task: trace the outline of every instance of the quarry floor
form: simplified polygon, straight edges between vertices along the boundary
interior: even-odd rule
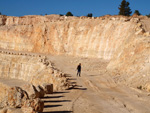
[[[60,70],[67,74],[67,77],[73,86],[70,89],[58,92],[54,92],[53,94],[48,94],[43,98],[42,99],[44,102],[44,109],[43,113],[150,113],[150,93],[134,88],[126,86],[122,84],[116,84],[112,78],[116,78],[114,77],[110,77],[107,71],[106,70],[107,64],[108,66],[109,61],[105,61],[101,59],[97,59],[81,58],[65,56],[48,56],[48,58],[52,61],[54,66],[58,68]],[[0,79],[0,81],[13,86],[16,85],[16,81],[18,85],[22,84],[26,84],[26,82],[16,80],[8,80]],[[81,77],[77,77],[76,74],[76,68],[79,63],[81,63],[82,67]]]
[[[74,87],[70,88],[69,90],[65,90],[60,92],[55,92],[54,94],[46,95],[43,99],[45,103],[45,107],[43,113],[150,113],[150,106],[149,108],[150,102],[150,93],[142,91],[141,90],[130,87],[123,85],[116,84],[106,71],[106,67],[109,61],[105,61],[101,59],[96,59],[80,58],[64,56],[49,56],[49,59],[53,62],[56,67],[66,73],[69,80],[73,85]],[[82,67],[81,77],[77,77],[76,74],[76,68],[79,63],[81,63]]]

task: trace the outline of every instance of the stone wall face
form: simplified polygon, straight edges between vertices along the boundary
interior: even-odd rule
[[[112,57],[114,53],[120,46],[124,40],[128,38],[133,34],[135,26],[136,26],[136,22],[130,21],[130,19],[122,18],[116,18],[112,17],[106,18],[96,18],[98,19],[90,18],[75,18],[69,19],[66,17],[62,18],[63,20],[61,21],[61,17],[59,17],[59,21],[56,17],[55,21],[51,16],[51,18],[46,16],[26,16],[24,17],[5,17],[5,23],[4,25],[0,27],[0,47],[4,49],[10,49],[18,51],[26,51],[46,53],[57,54],[66,54],[74,56],[90,57],[101,58],[110,60]]]
[[[31,77],[34,76],[35,76],[38,70],[39,71],[45,69],[45,66],[37,60],[39,60],[39,59],[34,57],[20,56],[16,55],[12,55],[0,54],[1,60],[0,58],[1,62],[0,60],[1,64],[0,67],[1,73],[1,77],[15,78],[22,79],[28,81],[33,78]]]
[[[128,84],[126,85],[131,85],[135,87],[137,87],[141,89],[145,89],[148,91],[150,91],[149,85],[150,86],[149,81],[150,83],[150,76],[149,78],[150,72],[150,36],[149,29],[144,29],[150,27],[148,26],[144,27],[146,23],[142,23],[140,20],[134,30],[136,32],[122,42],[122,46],[119,47],[110,61],[109,66],[108,64],[107,68],[111,75],[116,75],[114,76],[118,82]],[[150,21],[148,18],[146,21]]]
[[[68,88],[67,79],[66,79],[64,74],[52,66],[50,61],[46,60],[46,58],[39,57],[38,55],[34,57],[33,56],[21,55],[10,55],[8,51],[7,55],[6,53],[0,53],[0,77],[3,78],[11,78],[24,80],[29,82],[36,86],[38,85],[42,85],[44,83],[50,83],[54,85],[54,90],[59,90],[63,89]]]
[[[128,42],[124,42],[123,46],[119,49],[117,51],[114,56],[111,60],[107,68],[111,75],[114,75],[118,77],[118,79],[117,80],[121,82],[129,85],[129,84],[136,87],[141,86],[145,89],[147,89],[146,87],[148,86],[149,88],[150,84],[149,83],[150,79],[149,74],[150,76],[150,38],[144,37],[140,37],[140,36],[136,38],[132,37],[131,36],[129,40],[128,38]],[[121,54],[120,52],[121,50]],[[118,53],[119,51],[119,55]]]

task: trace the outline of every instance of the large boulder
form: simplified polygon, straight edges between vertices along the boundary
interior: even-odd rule
[[[44,89],[39,85],[35,87],[37,88],[36,89],[38,92],[39,98],[40,98],[44,97],[45,93]]]
[[[23,90],[19,87],[11,87],[7,89],[5,93],[5,97],[4,95],[3,98],[1,101],[0,107],[7,107],[8,106],[12,108],[17,108],[22,107],[22,105],[25,101],[29,99],[28,94],[27,95],[26,91]]]
[[[44,97],[45,93],[44,89],[39,85],[37,86],[35,86],[31,84],[25,84],[27,85],[23,85],[22,88],[24,90],[28,93],[30,99],[40,98]]]
[[[28,93],[29,98],[32,99],[39,98],[39,93],[34,85],[30,84],[25,84],[27,85],[23,85],[22,88],[24,90]]]
[[[42,101],[38,98],[34,99],[31,99],[33,100],[29,99],[27,100],[23,103],[22,104],[21,109],[19,108],[14,108],[16,107],[12,108],[12,106],[10,107],[11,106],[6,107],[1,110],[0,109],[0,113],[33,113],[42,112],[44,108],[44,102]]]
[[[53,92],[53,84],[49,84],[45,83],[43,85],[42,83],[42,88],[43,88],[46,94],[52,94]]]
[[[4,108],[0,110],[0,113],[31,113],[42,112],[44,107],[44,102],[38,98],[29,98],[28,93],[26,91],[19,87],[13,86],[15,87],[6,86],[8,85],[4,84],[0,83],[1,88],[0,93],[0,108]],[[37,91],[39,94],[37,95],[43,94],[40,92],[44,92],[40,86],[37,86]],[[32,94],[31,95],[30,93],[30,97],[34,97],[35,96],[31,96]],[[31,89],[33,88],[34,87],[33,85]]]
[[[24,104],[22,108],[29,108],[29,107],[33,108],[33,111],[42,112],[44,108],[44,102],[38,98],[31,100],[27,100]]]

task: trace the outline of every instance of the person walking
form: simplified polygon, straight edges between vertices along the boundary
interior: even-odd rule
[[[79,63],[79,65],[77,67],[77,76],[79,76],[80,78],[81,72],[81,63]]]

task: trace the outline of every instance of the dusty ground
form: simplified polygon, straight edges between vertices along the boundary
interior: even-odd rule
[[[43,113],[150,113],[150,93],[146,92],[123,85],[117,84],[111,79],[116,77],[110,77],[107,71],[106,72],[106,67],[109,61],[105,61],[101,59],[96,59],[80,58],[64,56],[49,56],[48,58],[51,60],[56,67],[66,73],[69,80],[72,84],[74,87],[70,88],[69,90],[65,90],[60,92],[56,92],[53,94],[46,95],[42,100],[44,100],[44,109]],[[0,79],[0,82],[2,82],[10,85],[11,86],[26,84],[26,82],[20,80],[10,79]],[[82,70],[81,77],[77,77],[76,74],[76,68],[79,63],[83,64],[82,65]]]
[[[100,59],[93,59],[79,58],[63,56],[49,56],[49,57],[56,67],[64,72],[68,74],[68,77],[70,81],[74,86],[74,87],[64,91],[60,92],[55,92],[54,94],[46,95],[43,99],[45,103],[44,113],[150,113],[150,93],[122,85],[117,85],[108,74],[106,70],[106,65],[107,67],[108,62]],[[76,67],[79,63],[83,64],[82,65],[82,72],[81,77],[77,77],[76,74]]]

